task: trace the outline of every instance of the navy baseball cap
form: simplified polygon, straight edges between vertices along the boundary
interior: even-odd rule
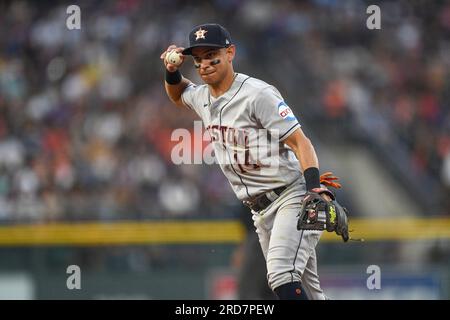
[[[189,47],[183,50],[182,53],[184,55],[192,55],[192,49],[196,47],[209,47],[224,48],[230,46],[232,43],[231,38],[229,32],[225,28],[218,24],[203,24],[193,28],[189,35]]]

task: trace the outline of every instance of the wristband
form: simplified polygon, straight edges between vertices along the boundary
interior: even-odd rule
[[[305,179],[306,185],[307,190],[310,191],[315,188],[320,188],[320,176],[319,169],[315,167],[310,167],[310,168],[305,169],[303,174]]]
[[[176,72],[171,72],[166,69],[165,77],[165,81],[169,84],[171,85],[175,85],[179,84],[182,80],[182,76],[179,70],[174,71]]]

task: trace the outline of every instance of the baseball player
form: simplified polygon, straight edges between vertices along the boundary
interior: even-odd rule
[[[280,299],[327,299],[321,288],[317,271],[316,246],[323,231],[298,229],[297,224],[302,201],[306,195],[315,194],[325,201],[332,201],[333,194],[320,183],[319,163],[313,145],[301,129],[301,125],[277,89],[273,86],[250,76],[234,71],[233,62],[236,50],[229,33],[225,28],[217,24],[202,24],[194,28],[189,34],[189,47],[185,48],[172,45],[160,56],[166,68],[165,87],[167,95],[176,106],[191,109],[199,115],[210,135],[216,158],[220,159],[219,164],[238,198],[251,208],[252,215],[268,270],[267,277],[269,286]],[[264,142],[270,145],[269,139],[264,140],[259,133],[251,134],[265,129],[272,138],[276,137],[276,146],[280,149],[275,153],[267,153],[256,161],[249,161],[249,150]],[[193,57],[194,65],[204,84],[196,85],[181,75],[180,66],[188,55]],[[268,158],[275,160],[276,168],[264,164]],[[166,59],[169,54],[172,58],[175,51],[179,55],[179,59]],[[243,161],[232,161],[239,160],[239,153],[244,153]],[[328,183],[336,177],[329,176]]]

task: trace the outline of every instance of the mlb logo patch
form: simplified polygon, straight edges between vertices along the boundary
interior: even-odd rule
[[[278,110],[279,114],[283,119],[291,121],[296,119],[292,111],[287,104],[283,101],[281,102],[280,102],[278,106]]]

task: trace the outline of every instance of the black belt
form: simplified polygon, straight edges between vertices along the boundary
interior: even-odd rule
[[[263,210],[265,209],[274,201],[280,196],[283,191],[287,189],[287,188],[288,187],[284,186],[272,190],[254,198],[251,200],[247,201],[243,201],[244,204],[248,206],[251,210],[258,212]],[[275,198],[272,193],[276,194]]]

